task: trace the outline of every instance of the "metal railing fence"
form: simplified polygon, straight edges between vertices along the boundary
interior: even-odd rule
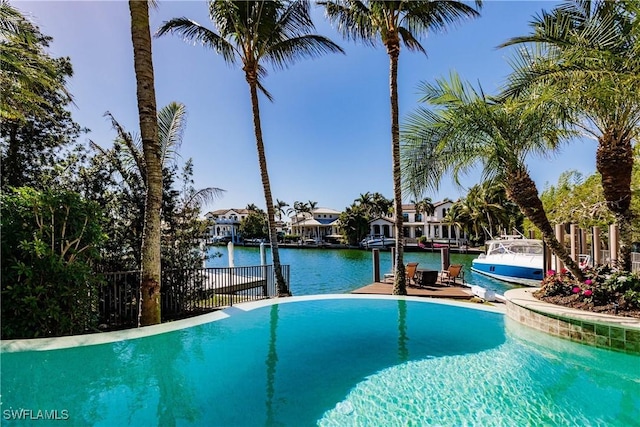
[[[273,297],[276,293],[276,283],[273,265],[173,270],[163,270],[161,278],[161,314],[163,322],[196,315],[242,302],[251,301]],[[116,329],[136,327],[138,322],[140,271],[124,272],[104,273],[105,284],[100,287],[98,294],[98,303],[99,323],[101,329]],[[290,270],[288,265],[282,265],[282,272],[288,287],[289,285]]]

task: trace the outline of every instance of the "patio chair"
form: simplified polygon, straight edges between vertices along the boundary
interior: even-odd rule
[[[448,284],[446,285],[454,284],[455,286],[457,278],[461,279],[462,283],[464,283],[464,279],[463,264],[451,264],[448,269],[440,272],[440,280],[441,284]]]
[[[416,281],[417,273],[417,268],[419,263],[415,262],[409,262],[411,263],[407,263],[405,270],[407,282],[409,283],[413,282],[415,285]]]
[[[415,285],[417,276],[417,267],[419,263],[414,262],[412,263],[408,263],[405,267],[405,273],[408,283],[411,283],[412,280]],[[385,273],[383,277],[385,282],[389,281],[394,281],[395,277],[395,271],[390,273]]]

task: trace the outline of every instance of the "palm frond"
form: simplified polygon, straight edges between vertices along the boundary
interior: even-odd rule
[[[171,158],[174,162],[183,139],[182,138],[186,127],[186,108],[184,104],[176,102],[172,102],[161,109],[158,113],[158,135],[161,152],[161,163],[165,168]]]
[[[380,32],[380,27],[377,22],[371,11],[364,2],[360,1],[319,1],[317,4],[324,7],[327,19],[335,25],[337,30],[345,39],[362,42],[364,45],[374,46],[378,40],[377,36]]]
[[[304,35],[298,37],[286,39],[275,45],[270,47],[265,53],[264,58],[272,64],[277,69],[286,68],[301,59],[306,58],[316,58],[328,53],[345,53],[340,47],[327,38],[319,35]]]
[[[110,119],[112,126],[118,134],[118,138],[123,143],[127,150],[123,152],[125,159],[124,163],[127,168],[127,172],[130,172],[133,167],[137,168],[136,172],[143,178],[143,181],[146,180],[146,168],[141,146],[141,140],[125,130],[108,110],[104,115]]]
[[[183,40],[195,44],[199,44],[212,49],[222,55],[225,61],[230,64],[235,64],[237,51],[234,46],[218,34],[194,21],[185,17],[171,19],[164,22],[160,28],[155,32],[155,37],[159,37],[168,33],[181,35]]]
[[[226,190],[214,187],[207,187],[194,192],[188,196],[188,197],[185,201],[184,207],[189,208],[199,208],[207,205],[211,203],[217,199],[221,197]]]

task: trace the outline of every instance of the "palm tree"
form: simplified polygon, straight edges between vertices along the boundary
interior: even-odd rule
[[[158,135],[158,129],[150,30],[149,21],[149,1],[129,0],[131,23],[131,32],[134,55],[134,65],[136,78],[138,110],[145,166],[145,181],[147,185],[142,250],[139,326],[161,323],[160,291],[161,279],[161,215],[163,182],[162,177],[162,165]]]
[[[415,206],[416,213],[418,214],[433,215],[435,212],[435,207],[432,202],[431,198],[427,197],[419,201],[411,200],[411,204]],[[423,236],[427,234],[426,229],[427,221],[423,219],[424,224],[423,227]]]
[[[201,44],[222,55],[225,61],[230,64],[240,63],[250,90],[254,127],[258,157],[267,210],[270,242],[278,296],[290,295],[281,267],[278,248],[275,215],[268,172],[260,117],[258,91],[261,91],[270,101],[272,97],[261,83],[267,73],[263,63],[269,63],[277,69],[285,68],[302,58],[319,56],[329,52],[342,52],[341,48],[326,38],[318,35],[310,34],[314,29],[310,16],[308,1],[225,1],[217,0],[209,2],[209,15],[219,33],[217,33],[187,18],[176,18],[164,23],[157,32],[158,36],[168,33],[177,33],[187,41]]]
[[[514,71],[510,78],[506,96],[518,95],[535,87],[542,94],[531,101],[532,106],[554,102],[566,108],[563,112],[569,125],[579,129],[586,135],[597,139],[596,167],[602,178],[602,185],[608,209],[613,213],[620,230],[620,248],[618,254],[618,263],[621,268],[630,271],[633,215],[630,206],[632,196],[631,179],[634,160],[632,141],[637,138],[640,121],[640,34],[640,8],[636,2],[622,2],[581,0],[561,4],[550,13],[544,12],[532,22],[532,34],[511,39],[501,46],[532,43],[531,47],[520,49],[514,60]]]
[[[0,0],[0,81],[2,85],[2,107],[0,111],[0,116],[3,120],[26,121],[27,111],[47,111],[47,105],[52,101],[46,97],[47,92],[57,92],[63,95],[66,100],[71,100],[71,96],[65,88],[65,77],[71,74],[70,65],[63,61],[50,58],[45,51],[52,39],[40,33],[39,29],[33,24],[6,0]]]
[[[289,207],[288,203],[285,202],[278,199],[276,199],[275,210],[276,208],[276,215],[280,221],[282,218],[288,215],[292,212],[292,208],[286,209],[285,208]]]
[[[462,81],[453,73],[450,82],[439,79],[435,85],[424,83],[420,89],[424,94],[422,101],[433,105],[434,109],[424,107],[410,116],[403,138],[407,143],[403,148],[403,157],[408,187],[420,191],[436,187],[445,173],[451,170],[457,183],[460,175],[481,164],[484,179],[498,179],[504,183],[507,195],[542,233],[545,243],[578,279],[582,279],[583,275],[575,261],[571,259],[565,248],[555,237],[554,230],[547,218],[534,181],[530,177],[524,159],[530,154],[545,153],[554,148],[565,134],[558,128],[554,116],[540,109],[532,110],[512,99],[497,102]]]
[[[403,232],[402,187],[400,155],[398,90],[397,77],[401,40],[409,50],[427,53],[416,38],[421,33],[436,30],[444,30],[447,26],[467,17],[476,17],[480,14],[471,7],[459,1],[406,0],[398,1],[380,1],[374,0],[366,1],[344,0],[342,1],[320,1],[319,4],[325,7],[327,17],[334,23],[347,39],[352,39],[373,46],[379,38],[385,47],[390,59],[391,140],[392,144],[392,164],[394,187],[395,236],[396,258],[395,262],[396,270],[393,293],[397,295],[406,295],[406,283],[403,260]],[[483,3],[479,0],[474,2],[479,9]]]

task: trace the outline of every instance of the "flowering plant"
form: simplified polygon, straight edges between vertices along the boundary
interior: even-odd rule
[[[543,299],[547,297],[568,297],[574,301],[578,301],[591,306],[603,306],[613,304],[619,307],[625,307],[633,309],[640,309],[640,276],[635,273],[615,270],[607,266],[603,266],[595,268],[588,268],[583,270],[585,280],[581,282],[574,278],[572,274],[563,269],[559,274],[553,270],[547,271],[547,276],[543,279],[540,290],[535,293],[536,297]]]

